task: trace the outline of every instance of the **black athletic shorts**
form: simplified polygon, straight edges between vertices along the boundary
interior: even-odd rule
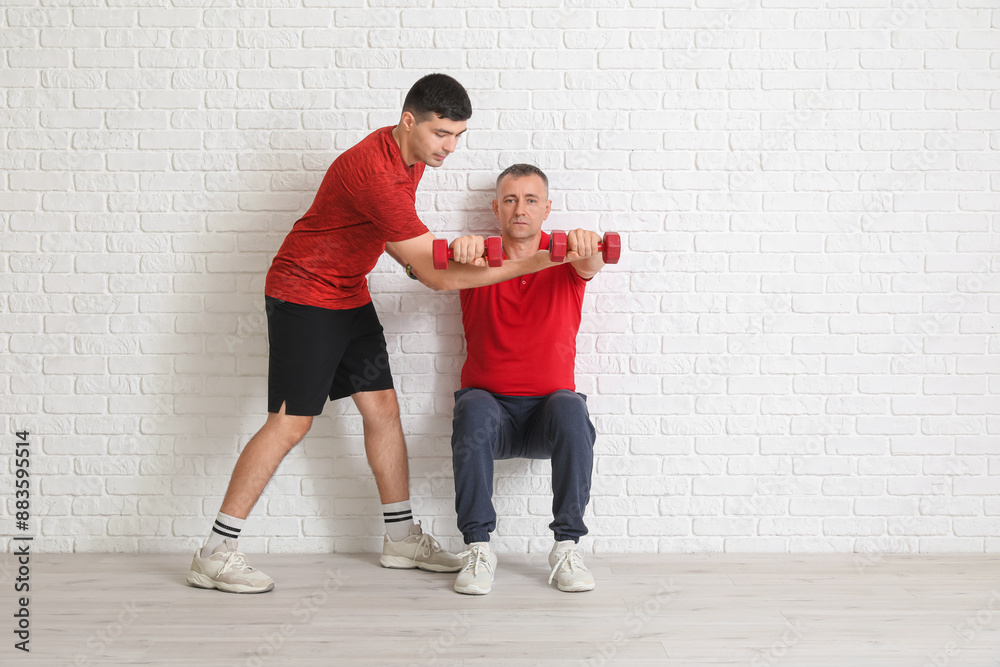
[[[383,330],[372,303],[355,309],[337,310],[297,304],[265,296],[265,307],[268,323],[269,360],[268,381],[268,411],[278,413],[284,401],[286,414],[315,416],[321,414],[327,399],[336,400],[360,392],[392,389],[393,385]]]

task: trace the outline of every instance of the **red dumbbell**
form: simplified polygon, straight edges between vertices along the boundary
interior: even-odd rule
[[[615,232],[606,232],[603,238],[603,242],[598,244],[598,249],[602,254],[603,261],[607,264],[618,264],[621,252],[621,246],[620,235]],[[567,233],[560,230],[555,230],[550,233],[549,251],[553,262],[564,262],[568,250]]]
[[[448,268],[448,261],[454,259],[452,250],[449,246],[448,240],[442,239],[435,239],[432,246],[433,250],[433,258],[434,268],[438,270],[444,270]],[[497,267],[502,266],[503,260],[502,238],[498,236],[493,236],[485,239],[485,244],[486,250],[484,256],[487,260],[488,265],[492,267]]]

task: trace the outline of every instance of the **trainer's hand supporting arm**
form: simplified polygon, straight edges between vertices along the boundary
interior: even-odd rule
[[[432,232],[423,235],[403,241],[387,243],[386,250],[398,263],[405,267],[409,264],[412,272],[421,283],[433,290],[454,290],[486,286],[557,265],[549,260],[549,252],[540,250],[530,257],[522,259],[505,259],[502,267],[485,267],[454,261],[449,262],[449,267],[445,270],[436,270],[433,266],[432,244],[435,237]]]

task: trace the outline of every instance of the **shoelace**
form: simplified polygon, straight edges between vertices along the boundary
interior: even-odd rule
[[[255,569],[247,562],[245,554],[237,551],[234,551],[229,553],[226,561],[220,570],[219,574],[231,570],[239,572],[251,572]]]
[[[551,583],[559,570],[566,564],[570,571],[577,569],[585,569],[580,553],[575,549],[567,549],[560,552],[551,572],[548,583]]]
[[[479,566],[482,565],[485,569],[489,570],[489,563],[486,549],[480,546],[475,546],[468,550],[456,555],[460,558],[466,558],[472,556],[469,563],[466,566],[463,571],[472,571],[473,576],[477,576]]]
[[[436,539],[429,534],[425,533],[421,533],[420,541],[419,539],[415,556],[418,555],[428,559],[433,553],[441,551],[442,549]]]

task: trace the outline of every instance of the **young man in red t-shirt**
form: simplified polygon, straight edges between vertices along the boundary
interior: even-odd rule
[[[599,235],[579,228],[569,232],[567,262],[533,274],[460,293],[467,351],[460,389],[455,395],[452,443],[458,526],[468,547],[462,554],[463,568],[455,580],[455,591],[467,594],[485,594],[491,591],[497,559],[489,547],[490,533],[496,528],[496,515],[492,502],[493,460],[517,457],[551,459],[554,521],[549,525],[556,539],[548,560],[560,591],[591,591],[595,585],[577,547],[579,538],[588,532],[582,518],[589,499],[596,432],[589,418],[585,396],[575,392],[574,363],[585,285],[605,265],[598,251]],[[540,230],[551,209],[546,175],[533,165],[514,164],[499,175],[493,209],[499,223],[506,257],[526,258],[549,245],[549,235]],[[477,237],[464,237],[453,244],[473,243]]]
[[[269,348],[267,422],[248,443],[237,461],[223,504],[205,545],[195,553],[187,581],[193,585],[233,592],[263,592],[273,589],[273,579],[250,566],[236,543],[245,521],[285,454],[303,438],[327,401],[351,396],[363,419],[366,455],[375,476],[385,523],[382,566],[454,572],[460,568],[460,558],[441,549],[436,540],[412,521],[407,454],[383,333],[365,280],[384,250],[406,267],[409,274],[435,290],[489,285],[553,265],[544,251],[507,262],[501,267],[486,267],[481,239],[454,249],[455,261],[444,271],[433,270],[432,235],[419,219],[414,207],[416,189],[426,164],[437,168],[453,152],[473,110],[466,91],[457,81],[441,73],[422,77],[406,95],[399,124],[377,130],[337,158],[326,173],[313,204],[287,235],[266,276],[265,293]]]

